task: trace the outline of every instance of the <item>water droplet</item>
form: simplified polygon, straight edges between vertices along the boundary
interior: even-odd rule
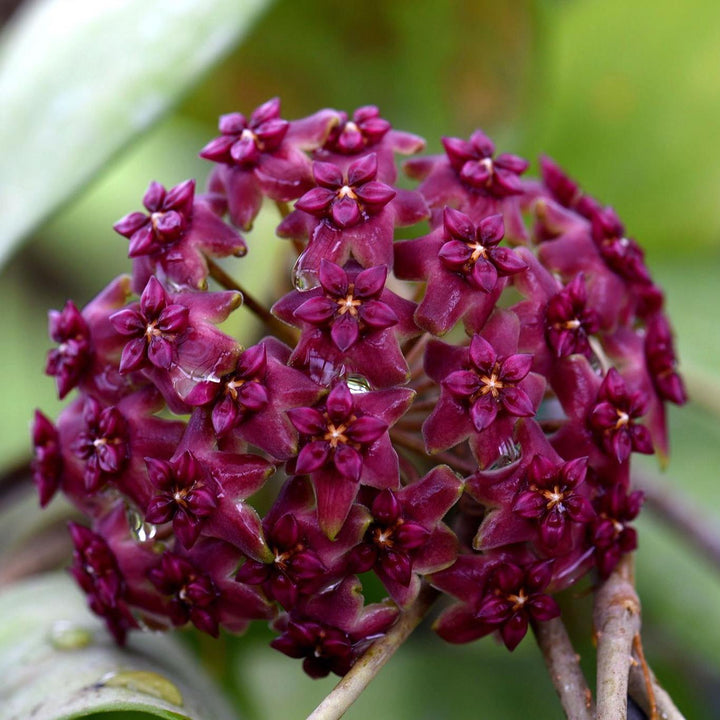
[[[103,676],[97,686],[124,688],[130,691],[146,694],[182,708],[184,701],[180,691],[175,684],[165,677],[152,671],[124,671],[120,672],[111,672]]]
[[[154,539],[157,533],[156,526],[145,521],[138,511],[133,508],[127,508],[127,516],[128,524],[132,535],[140,542],[146,542]]]
[[[292,271],[292,279],[294,287],[300,292],[305,292],[311,290],[319,285],[319,280],[317,271],[311,270],[302,266],[304,253],[298,257]]]
[[[75,624],[69,621],[57,621],[52,626],[50,630],[50,641],[53,647],[58,650],[69,651],[82,649],[87,646],[93,641],[94,637],[92,632],[86,628]]]
[[[489,470],[496,470],[507,466],[518,460],[521,456],[521,446],[508,438],[500,443],[498,450],[499,454],[494,463],[489,468]]]
[[[358,394],[369,392],[371,388],[369,381],[364,376],[358,375],[349,375],[346,380],[346,383],[351,393]]]

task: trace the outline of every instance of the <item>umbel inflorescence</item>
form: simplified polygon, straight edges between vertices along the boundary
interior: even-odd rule
[[[630,484],[630,455],[667,451],[665,402],[685,402],[660,289],[653,283],[640,250],[612,209],[598,204],[548,158],[540,159],[540,180],[525,178],[526,160],[500,153],[479,129],[469,139],[443,138],[444,154],[405,160],[404,172],[419,183],[414,191],[397,187],[396,154],[414,155],[425,147],[422,138],[393,129],[374,107],[361,107],[351,116],[329,109],[296,121],[285,121],[275,98],[247,117],[235,112],[220,119],[220,134],[199,153],[215,164],[205,194],[190,180],[168,189],[153,181],[143,199],[144,209],[125,216],[113,227],[128,240],[133,274],[117,278],[81,312],[72,302],[50,316],[50,334],[57,343],[46,363],[61,398],[76,393],[55,424],[38,412],[34,424],[34,477],[44,506],[59,489],[88,517],[88,525],[70,524],[75,550],[71,572],[119,642],[134,628],[193,624],[205,633],[242,632],[252,620],[270,621],[277,632],[273,647],[301,659],[309,675],[344,674],[368,645],[389,629],[427,583],[451,598],[434,627],[449,642],[466,642],[497,631],[511,651],[522,640],[530,623],[559,615],[553,595],[591,571],[603,579],[637,542],[632,524],[643,498]],[[267,200],[274,201],[283,216],[277,228],[295,265],[270,313],[246,294],[245,304],[265,320],[269,335],[258,340],[233,338],[218,327],[245,298],[230,276],[262,271],[276,283],[275,269],[252,267],[252,247],[242,238]],[[381,602],[366,601],[361,587],[372,572],[390,596]],[[213,260],[248,254],[236,268]]]

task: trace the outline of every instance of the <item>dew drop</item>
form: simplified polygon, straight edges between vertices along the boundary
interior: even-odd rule
[[[98,687],[109,687],[124,688],[130,691],[148,695],[182,708],[184,702],[181,692],[173,682],[158,673],[150,671],[122,671],[106,673],[98,683]]]
[[[500,469],[507,466],[518,460],[521,456],[521,446],[510,439],[506,439],[499,444],[498,451],[498,456],[492,465],[487,469],[492,470]]]
[[[127,508],[127,518],[130,531],[134,538],[140,542],[146,542],[152,540],[156,537],[157,531],[156,526],[145,521],[138,511],[133,508]]]
[[[301,292],[305,292],[311,290],[319,285],[319,279],[317,271],[311,270],[302,266],[304,254],[298,257],[292,271],[292,281],[295,289]]]
[[[369,381],[364,376],[358,375],[349,375],[346,380],[346,383],[351,393],[356,394],[368,393],[371,389]]]
[[[89,645],[94,639],[92,632],[86,628],[75,624],[69,621],[57,621],[52,626],[50,630],[50,642],[55,649],[65,651],[79,650]]]

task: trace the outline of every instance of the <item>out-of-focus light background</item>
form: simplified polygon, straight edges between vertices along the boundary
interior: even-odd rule
[[[53,417],[59,409],[52,380],[43,376],[47,307],[61,308],[68,297],[83,305],[114,276],[129,269],[125,240],[112,232],[112,222],[137,207],[150,179],[171,186],[191,176],[203,181],[210,167],[196,153],[215,134],[218,114],[251,109],[275,94],[282,97],[284,118],[297,118],[327,106],[350,111],[362,104],[376,104],[395,127],[424,135],[432,152],[440,149],[440,135],[465,136],[478,126],[495,138],[499,150],[519,153],[535,161],[541,152],[552,156],[593,195],[616,208],[632,236],[646,249],[647,264],[665,291],[692,403],[670,412],[672,455],[664,480],[693,501],[720,526],[720,282],[720,4],[713,0],[493,0],[460,0],[444,4],[429,0],[367,0],[362,3],[339,3],[328,0],[277,0],[260,16],[240,46],[205,76],[167,117],[122,152],[102,173],[28,240],[1,271],[3,408],[0,412],[0,468],[20,463],[29,453],[28,426],[36,405]],[[531,637],[511,655],[488,638],[471,646],[449,647],[421,628],[346,716],[351,720],[384,717],[397,719],[558,718],[561,712]],[[654,670],[689,719],[720,716],[720,573],[647,511],[638,522],[637,584],[643,605],[645,652]],[[199,656],[210,666],[228,665],[222,679],[248,720],[305,717],[335,681],[312,682],[303,675],[298,664],[267,647],[267,635],[258,629],[242,640],[198,645]],[[586,641],[578,645],[582,655],[591,656],[588,597],[574,600],[580,611],[568,621]],[[273,243],[271,225],[262,225],[251,240]],[[252,269],[245,282],[262,294],[262,274]],[[37,176],[36,183],[57,183],[59,178]],[[658,472],[654,458],[637,463]]]

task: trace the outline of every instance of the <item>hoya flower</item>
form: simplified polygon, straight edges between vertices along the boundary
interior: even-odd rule
[[[352,257],[364,267],[379,265],[392,266],[394,228],[401,226],[412,225],[427,217],[427,209],[421,196],[415,192],[394,188],[377,179],[378,161],[375,153],[370,153],[352,162],[344,173],[335,163],[313,162],[313,175],[317,186],[301,197],[295,204],[295,210],[286,217],[277,229],[278,236],[299,240],[308,239],[307,248],[298,260],[297,272],[315,277],[322,258],[343,266]]]
[[[635,421],[646,413],[648,397],[641,391],[630,391],[618,371],[611,367],[603,381],[598,392],[597,402],[591,412],[588,422],[597,440],[608,454],[613,454],[620,464],[628,459],[632,451],[648,454],[652,454],[654,450],[649,431],[644,425],[639,424]]]
[[[406,411],[412,400],[413,393],[410,389],[400,388],[353,394],[345,383],[340,383],[333,388],[324,402],[315,407],[296,408],[288,411],[288,417],[301,435],[301,447],[292,471],[296,474],[310,474],[316,492],[320,527],[331,537],[337,534],[357,494],[359,483],[380,489],[397,487],[399,482],[398,458],[389,438],[388,429]]]
[[[465,562],[433,576],[433,583],[441,589],[445,589],[463,601],[448,608],[434,624],[434,628],[443,639],[453,643],[464,643],[497,631],[508,649],[513,651],[526,634],[531,621],[546,621],[560,615],[560,608],[552,597],[544,592],[552,580],[553,561],[527,562],[523,566],[504,559],[500,556],[473,556]]]
[[[413,154],[422,150],[426,142],[418,136],[404,131],[393,130],[389,121],[381,117],[377,107],[370,105],[357,108],[349,119],[346,113],[340,112],[340,122],[332,129],[323,146],[313,152],[313,157],[317,160],[334,163],[342,167],[349,165],[357,156],[373,152],[378,158],[379,178],[382,182],[394,183],[397,175],[394,153]]]
[[[273,98],[254,110],[249,118],[240,113],[232,113],[221,116],[219,123],[220,136],[209,142],[200,152],[200,156],[218,164],[210,180],[210,190],[221,193],[227,200],[232,221],[238,227],[248,231],[260,209],[264,195],[283,203],[300,197],[312,184],[309,160],[302,150],[313,149],[322,145],[332,127],[339,123],[339,115],[334,111],[321,111],[315,115],[298,121],[288,122],[280,117],[280,99]]]
[[[427,289],[415,315],[416,323],[436,335],[444,334],[473,307],[488,315],[505,286],[500,278],[513,275],[525,269],[526,265],[511,248],[498,246],[504,235],[504,223],[501,215],[492,215],[484,219],[476,226],[467,215],[446,206],[443,215],[443,226],[424,237],[399,243],[395,247],[395,273],[402,279],[427,280]]]
[[[645,495],[639,491],[630,493],[621,485],[615,485],[601,494],[595,504],[597,518],[590,529],[590,540],[595,550],[595,557],[598,569],[603,578],[608,577],[623,555],[637,549],[637,532],[629,524],[639,513]]]
[[[60,484],[62,464],[62,456],[59,435],[53,423],[40,411],[36,411],[32,428],[32,436],[34,451],[34,458],[32,462],[33,479],[37,487],[41,507],[46,506],[54,496]]]
[[[143,198],[143,203],[148,213],[134,212],[125,216],[114,225],[115,231],[129,239],[129,257],[134,259],[133,288],[140,293],[152,275],[158,271],[179,287],[199,288],[205,285],[208,272],[205,256],[222,257],[231,255],[242,256],[248,251],[244,241],[240,235],[217,216],[209,199],[195,197],[195,180],[188,180],[169,190],[157,182],[151,183]]]
[[[372,521],[366,530],[364,542],[356,546],[350,554],[350,568],[359,573],[373,569],[399,606],[407,606],[416,598],[420,588],[420,575],[436,572],[452,564],[457,555],[457,541],[453,532],[442,523],[442,519],[459,498],[464,485],[448,467],[438,466],[422,479],[398,490],[387,489],[377,492],[370,506]]]
[[[482,466],[495,460],[500,445],[511,436],[517,418],[533,416],[542,396],[544,384],[540,377],[529,372],[534,358],[530,355],[504,351],[517,343],[517,320],[514,315],[499,313],[489,323],[483,335],[474,334],[468,347],[454,347],[435,341],[428,344],[425,365],[428,375],[441,384],[442,390],[439,401],[423,425],[423,433],[427,448],[433,453],[453,446],[470,437],[473,450]]]
[[[304,671],[313,678],[325,677],[331,672],[342,676],[346,673],[369,644],[387,630],[397,617],[397,608],[388,604],[372,604],[364,607],[360,585],[357,578],[350,576],[333,588],[308,599],[292,613],[280,615],[274,626],[282,633],[271,642],[271,646],[291,657],[302,658]]]
[[[354,264],[344,268],[322,259],[319,269],[320,287],[306,292],[294,291],[273,305],[273,313],[286,322],[301,327],[303,332],[291,358],[292,364],[309,368],[311,375],[322,382],[327,366],[341,368],[364,377],[375,387],[386,387],[407,380],[408,368],[398,342],[419,334],[412,317],[416,305],[386,289],[387,267],[380,265],[363,270]]]

